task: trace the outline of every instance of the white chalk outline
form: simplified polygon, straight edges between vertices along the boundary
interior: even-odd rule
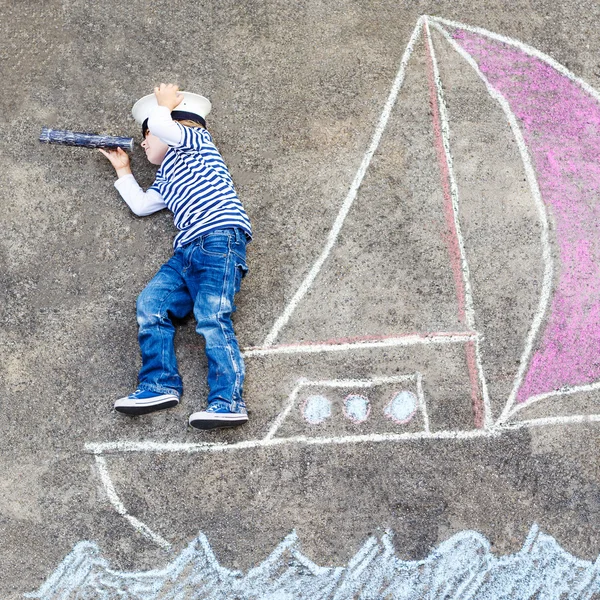
[[[85,444],[85,451],[99,458],[105,455],[125,453],[143,453],[154,452],[164,454],[185,452],[190,454],[227,452],[242,449],[266,448],[297,444],[312,445],[340,445],[348,443],[379,443],[420,440],[437,440],[462,441],[479,438],[490,438],[497,437],[506,432],[535,427],[569,425],[600,422],[600,414],[580,415],[536,418],[524,421],[515,421],[496,426],[488,429],[420,431],[413,432],[321,437],[295,436],[290,437],[254,440],[232,443],[190,443],[139,441],[121,441]],[[120,514],[124,514],[121,509]]]
[[[551,417],[512,422],[486,429],[430,431],[428,423],[423,431],[404,433],[373,434],[332,437],[314,437],[298,436],[287,438],[266,437],[261,440],[255,440],[230,444],[220,443],[182,443],[146,441],[138,442],[128,442],[87,443],[84,449],[94,455],[104,488],[110,501],[117,513],[124,517],[137,532],[165,550],[171,550],[171,544],[145,524],[128,512],[118,495],[110,476],[104,456],[117,453],[143,453],[154,452],[162,454],[184,452],[189,454],[223,452],[245,449],[274,447],[292,444],[315,445],[332,445],[364,443],[390,443],[426,440],[442,440],[459,442],[481,438],[489,438],[498,437],[504,433],[528,428],[556,426],[591,424],[600,423],[600,414],[563,417]],[[417,396],[422,398],[422,389],[418,387],[420,391]],[[421,380],[417,374],[416,381]]]
[[[421,373],[417,371],[416,378],[417,396],[419,408],[423,417],[424,423],[424,429],[426,433],[430,433],[430,426],[429,417],[425,400],[423,389],[423,385],[422,381],[423,377]]]
[[[94,455],[102,483],[112,506],[141,534],[165,550],[172,548],[170,543],[128,512],[116,491],[108,470],[105,455],[136,452],[177,453],[210,453],[296,444],[311,445],[406,442],[421,440],[436,440],[459,441],[496,437],[503,433],[527,428],[600,423],[600,414],[549,417],[507,422],[513,415],[527,406],[548,397],[600,389],[600,382],[558,390],[530,398],[514,407],[516,396],[530,359],[532,350],[549,302],[554,270],[548,233],[548,218],[531,161],[515,116],[503,95],[493,88],[471,55],[455,42],[441,24],[462,29],[506,43],[544,61],[576,83],[600,102],[600,94],[550,57],[522,43],[486,30],[437,17],[423,15],[418,20],[405,51],[398,72],[369,147],[331,230],[323,251],[265,340],[262,347],[246,348],[242,354],[246,357],[279,354],[333,352],[423,344],[445,344],[474,342],[476,347],[476,361],[484,398],[484,429],[431,431],[422,384],[422,374],[360,380],[299,381],[290,394],[287,406],[275,419],[264,438],[230,444],[205,442],[187,443],[143,441],[123,441],[85,444],[85,450]],[[412,334],[375,340],[336,343],[285,345],[275,346],[274,341],[315,279],[332,249],[383,134],[403,81],[407,64],[424,23],[429,44],[440,111],[443,144],[450,175],[452,201],[461,257],[461,267],[465,284],[466,317],[468,326],[474,330],[474,313],[464,246],[458,221],[458,192],[452,167],[447,116],[439,74],[429,27],[429,21],[476,72],[505,113],[518,145],[529,186],[535,201],[542,225],[542,254],[544,261],[544,277],[539,305],[530,329],[515,383],[504,410],[494,424],[490,423],[491,413],[479,351],[480,335],[474,331],[462,332],[437,332],[429,334]],[[416,382],[419,406],[424,422],[423,431],[395,433],[318,437],[296,436],[274,437],[294,406],[301,388],[312,385],[370,387],[382,382],[405,381],[409,379]]]
[[[342,205],[328,236],[326,243],[322,252],[290,301],[280,316],[275,322],[272,329],[263,342],[263,346],[272,346],[281,331],[317,276],[335,244],[340,231],[351,207],[356,197],[372,158],[378,147],[400,89],[403,83],[407,64],[413,51],[414,46],[420,34],[424,18],[420,16],[401,60],[400,66],[385,105],[381,114],[369,147],[365,154],[347,195]]]
[[[543,417],[520,421],[506,422],[496,428],[497,431],[510,431],[519,429],[550,426],[569,425],[600,423],[600,414],[586,414],[582,415],[578,415],[551,417]]]
[[[171,550],[171,544],[145,524],[128,512],[117,492],[110,476],[104,455],[108,454],[128,452],[186,453],[215,452],[300,443],[310,444],[340,444],[367,441],[379,441],[405,439],[406,434],[373,434],[338,436],[300,436],[275,438],[275,435],[297,402],[299,391],[311,387],[350,388],[366,389],[391,383],[402,383],[411,382],[415,384],[417,400],[417,411],[421,412],[423,419],[424,435],[430,435],[429,420],[422,385],[422,374],[417,372],[409,375],[387,376],[377,376],[370,379],[310,380],[300,379],[290,394],[288,403],[285,409],[277,415],[264,438],[231,444],[217,443],[165,443],[149,441],[131,442],[85,443],[85,450],[94,454],[97,468],[108,499],[118,514],[124,517],[136,531],[165,550]]]
[[[294,436],[285,438],[277,438],[252,440],[233,443],[187,443],[143,441],[122,441],[95,443],[85,443],[85,451],[95,455],[104,455],[122,453],[144,453],[148,452],[165,453],[173,453],[184,452],[192,454],[199,453],[214,453],[245,449],[265,448],[297,444],[314,445],[339,445],[349,443],[370,443],[404,441],[427,439],[465,440],[483,437],[496,437],[503,431],[522,427],[520,422],[515,422],[508,425],[486,429],[422,431],[402,433],[371,434],[323,437]],[[589,417],[597,417],[600,421],[600,415],[589,415]],[[578,418],[586,418],[586,415]]]
[[[551,397],[556,397],[588,392],[598,390],[600,389],[600,382],[593,382],[593,383],[570,387],[566,386],[560,389],[529,397],[527,401],[514,407],[507,415],[506,420],[507,421],[517,413],[533,404]]]
[[[464,240],[460,224],[459,211],[459,196],[458,187],[454,171],[452,155],[450,149],[450,131],[448,115],[436,56],[429,28],[429,22],[426,16],[424,20],[428,48],[432,62],[434,79],[436,88],[443,146],[445,159],[448,170],[454,222],[460,257],[465,297],[465,314],[467,326],[470,330],[476,330],[469,266],[466,255]],[[484,415],[484,427],[490,427],[492,423],[491,418],[491,408],[488,390],[481,359],[479,339],[475,339],[475,360],[482,392]]]
[[[479,338],[478,332],[437,332],[429,334],[411,334],[377,340],[371,340],[350,342],[313,344],[313,343],[290,345],[261,346],[245,348],[242,353],[244,358],[259,356],[286,354],[337,352],[348,352],[346,351],[386,347],[437,344],[441,345],[457,343],[477,342]]]
[[[105,458],[96,453],[95,457],[96,465],[103,485],[108,498],[117,513],[124,517],[133,527],[136,531],[149,539],[160,547],[166,550],[171,550],[171,544],[159,535],[154,532],[146,525],[138,519],[130,514],[128,512],[117,493],[109,473]]]

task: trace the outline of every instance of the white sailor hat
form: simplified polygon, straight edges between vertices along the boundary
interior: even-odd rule
[[[184,96],[182,101],[171,113],[172,118],[178,120],[190,120],[197,121],[206,126],[205,119],[211,110],[211,103],[206,97],[190,92],[178,92]],[[135,120],[142,125],[144,135],[147,128],[146,122],[151,111],[157,104],[156,95],[153,93],[143,97],[136,102],[132,108],[132,114]]]

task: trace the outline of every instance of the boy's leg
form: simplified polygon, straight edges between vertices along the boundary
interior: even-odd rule
[[[186,279],[191,292],[195,294],[194,313],[197,323],[197,330],[205,339],[205,345],[208,362],[208,375],[209,393],[207,410],[193,414],[190,418],[190,424],[195,427],[205,429],[243,424],[248,419],[242,395],[245,368],[233,327],[231,316],[235,311],[234,296],[239,291],[242,277],[247,271],[245,258],[246,238],[240,230],[224,230],[209,233],[198,240]]]
[[[138,297],[137,304],[138,338],[142,356],[142,365],[139,375],[138,389],[127,397],[119,399],[115,404],[115,410],[128,414],[138,415],[175,406],[182,392],[182,382],[178,371],[174,348],[174,339],[175,329],[172,322],[172,317],[183,318],[191,311],[193,305],[191,297],[182,275],[183,267],[181,252],[177,253],[162,267]]]

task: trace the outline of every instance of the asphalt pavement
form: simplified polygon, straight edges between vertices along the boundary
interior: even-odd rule
[[[518,552],[534,523],[576,558],[595,561],[600,552],[599,401],[595,338],[599,286],[593,273],[568,287],[570,247],[596,265],[594,212],[600,178],[593,165],[597,120],[580,107],[600,84],[600,6],[590,0],[493,2],[316,0],[103,2],[1,2],[0,191],[0,597],[9,600],[40,589],[78,542],[93,541],[112,570],[136,573],[165,566],[202,532],[220,564],[245,572],[259,564],[294,530],[307,557],[322,567],[345,566],[368,538],[392,530],[395,553],[403,560],[423,559],[444,541],[467,529],[484,535],[496,556]],[[159,82],[172,82],[212,100],[208,126],[230,170],[255,232],[247,253],[250,271],[237,298],[236,331],[246,357],[249,424],[238,429],[203,433],[186,426],[189,414],[206,406],[206,358],[192,318],[179,322],[176,345],[185,392],[177,409],[129,419],[112,410],[114,400],[135,390],[139,363],[135,298],[171,252],[175,229],[167,210],[142,219],[133,215],[115,191],[112,165],[96,150],[42,144],[37,140],[43,127],[136,137],[131,166],[141,185],[150,186],[155,169],[146,162],[130,106]],[[535,126],[561,91],[547,83],[554,76],[576,89],[561,125],[580,115],[586,153],[550,154],[550,131]],[[561,176],[587,194],[564,210],[551,200]],[[541,64],[550,70],[537,86],[514,91]],[[582,313],[590,317],[572,339],[560,337]],[[573,308],[559,302],[563,288],[572,290]],[[505,37],[491,39],[475,28],[464,32],[453,21]],[[555,172],[540,157],[558,156]],[[490,89],[501,90],[510,110],[502,104]],[[473,58],[470,64],[443,33]]]

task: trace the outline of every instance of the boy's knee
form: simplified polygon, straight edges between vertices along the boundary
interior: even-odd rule
[[[224,342],[229,343],[235,336],[231,319],[231,312],[225,311],[219,311],[215,313],[195,314],[197,324],[196,331],[205,338],[207,344],[214,345],[219,345]]]
[[[228,318],[232,312],[232,308],[228,298],[219,295],[213,294],[203,296],[202,300],[195,303],[194,310],[194,315],[198,323],[199,322],[206,322],[210,325],[212,323],[217,323],[224,318]]]
[[[149,294],[144,291],[138,296],[136,304],[136,312],[138,324],[141,326],[147,325],[162,319],[162,315],[160,314],[160,310],[159,302]]]

